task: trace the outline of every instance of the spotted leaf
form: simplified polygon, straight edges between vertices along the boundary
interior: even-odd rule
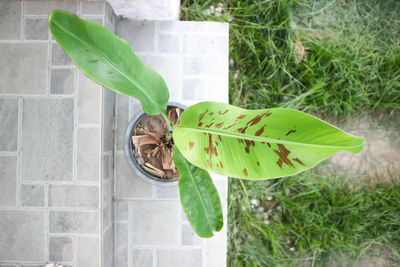
[[[353,136],[315,117],[296,110],[283,108],[256,110],[248,110],[225,104],[214,102],[203,102],[187,108],[181,116],[180,125],[174,127],[173,136],[176,145],[187,160],[198,167],[224,175],[241,178],[256,179],[266,179],[292,175],[311,168],[335,153],[342,150],[357,153],[362,150],[364,142],[363,138]]]

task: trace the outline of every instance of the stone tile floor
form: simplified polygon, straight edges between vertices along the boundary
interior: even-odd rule
[[[48,262],[56,261],[72,267],[147,266],[226,266],[226,227],[212,239],[203,240],[195,236],[181,208],[177,186],[161,187],[146,183],[133,175],[123,155],[123,136],[129,120],[140,107],[135,100],[113,94],[92,82],[77,69],[50,35],[47,26],[48,13],[54,9],[65,10],[103,24],[127,40],[145,63],[154,68],[163,76],[170,90],[171,100],[187,105],[206,100],[228,102],[228,24],[206,22],[152,21],[122,19],[118,26],[111,7],[103,2],[49,1],[0,1],[0,103],[0,247],[0,266],[42,266]],[[220,193],[226,218],[227,178],[213,174],[213,179]]]

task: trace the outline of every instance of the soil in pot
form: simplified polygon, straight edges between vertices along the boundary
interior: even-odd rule
[[[167,127],[167,123],[161,114],[154,116],[145,115],[137,125],[132,136],[132,140],[134,151],[134,157],[143,170],[154,176],[164,179],[175,179],[179,178],[179,173],[173,161],[173,148],[174,144],[173,137],[168,141],[166,137]],[[171,121],[174,125],[179,124],[179,121],[182,111],[179,107],[174,107],[172,106],[167,108],[167,114]]]

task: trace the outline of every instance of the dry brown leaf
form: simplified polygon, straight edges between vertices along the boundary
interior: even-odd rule
[[[165,174],[166,173],[161,170],[155,167],[149,163],[146,163],[141,167],[153,175],[158,176],[156,177],[164,178]]]
[[[295,49],[294,49],[297,53],[297,58],[295,60],[295,64],[299,64],[302,60],[304,56],[305,52],[305,50],[307,50],[307,48],[305,48],[302,44],[301,40],[299,39],[296,40]]]
[[[161,159],[162,161],[162,165],[164,170],[170,170],[172,169],[173,161],[173,149],[171,148],[166,148],[163,154]]]
[[[143,145],[154,144],[158,144],[157,140],[152,137],[153,136],[145,135],[141,135],[137,136],[132,136],[132,142],[134,146],[135,150],[135,154],[139,155],[140,157],[142,156],[141,152],[141,148]]]

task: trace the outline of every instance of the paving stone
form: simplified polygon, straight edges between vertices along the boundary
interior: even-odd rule
[[[219,175],[213,174],[212,173],[212,178],[215,186],[220,196],[220,198],[224,200],[227,199],[228,182],[228,178]]]
[[[110,90],[103,88],[104,92],[103,93],[103,126],[102,124],[103,130],[103,152],[112,152],[114,148],[114,135],[115,113],[115,99],[116,93]]]
[[[226,225],[227,219],[224,215],[224,221],[225,223],[223,227],[220,232],[215,232],[213,237],[205,240],[205,249],[206,265],[207,267],[222,266],[226,266],[226,262],[227,260],[226,256],[227,246],[227,230]],[[226,204],[222,206],[226,207]],[[225,209],[227,208],[222,208]]]
[[[148,267],[153,267],[153,250],[149,249],[133,249],[132,258],[133,262],[133,266]]]
[[[22,264],[21,267],[43,267],[45,263],[43,264],[26,264],[28,265]],[[72,265],[66,264],[62,264],[63,267],[73,267]]]
[[[103,2],[81,2],[81,14],[86,15],[104,15],[104,11],[105,3]]]
[[[107,181],[103,181],[102,188],[102,205],[105,205],[111,202],[112,202],[113,192],[112,181],[108,180]]]
[[[101,99],[102,87],[86,77],[83,73],[79,71],[79,84],[77,96],[77,110],[78,122],[82,124],[96,124],[100,125],[101,117]]]
[[[129,218],[129,202],[127,201],[116,201],[114,202],[115,212],[115,221],[119,221],[128,220]]]
[[[17,181],[16,183],[17,175],[17,156],[0,156],[0,186],[1,190],[0,199],[0,206],[16,206],[16,197]]]
[[[103,180],[108,180],[110,177],[110,155],[103,154],[102,166],[103,168]]]
[[[98,233],[99,225],[99,216],[98,212],[80,211],[50,211],[49,224],[50,229],[50,233]]]
[[[100,130],[96,128],[77,128],[77,155],[76,164],[77,180],[84,181],[99,181],[100,176],[99,172],[100,162],[99,156],[100,158]]]
[[[114,12],[113,9],[108,1],[107,1],[105,5],[105,27],[107,28],[114,33],[118,32],[117,31],[116,26],[116,17]]]
[[[182,245],[186,246],[201,245],[202,245],[202,240],[194,231],[191,225],[189,224],[183,224],[182,227],[182,236],[181,234],[182,241],[181,239]]]
[[[100,250],[99,241],[98,237],[77,237],[77,258],[76,267],[96,267],[100,266]]]
[[[25,40],[48,40],[49,35],[48,20],[47,18],[25,18],[25,23],[24,27],[25,31],[24,33],[25,37]]]
[[[50,92],[52,94],[68,94],[70,95],[74,93],[75,89],[75,84],[74,69],[52,69],[51,71]]]
[[[49,207],[66,207],[78,209],[83,208],[98,209],[99,205],[99,191],[98,186],[72,185],[50,185],[49,188],[48,198],[48,203]]]
[[[228,39],[227,36],[222,36],[214,35],[216,36],[198,35],[185,35],[183,41],[183,52],[186,54],[198,55],[207,54],[207,55],[212,54],[219,54],[228,55],[229,49]]]
[[[73,132],[74,125],[73,106],[73,99],[24,99],[23,106],[22,138],[21,177],[22,180],[60,180],[64,181],[68,180],[72,180]]]
[[[102,244],[103,257],[102,258],[103,263],[102,267],[114,267],[113,256],[114,258],[114,240],[113,236],[114,232],[114,228],[111,226],[103,233]]]
[[[179,94],[180,89],[180,80],[181,78],[179,74],[181,66],[181,61],[180,57],[166,56],[141,56],[141,58],[145,64],[152,68],[161,75],[162,78],[164,79],[171,94],[171,99],[173,95]]]
[[[227,57],[216,56],[214,57],[184,57],[184,75],[203,75],[218,76],[227,75],[228,69],[228,62]],[[215,92],[215,88],[219,87],[213,87]],[[216,90],[219,91],[221,90]]]
[[[48,66],[48,54],[47,43],[0,43],[0,57],[2,61],[0,65],[0,94],[12,94],[35,95],[44,95],[46,94]]]
[[[102,216],[103,230],[107,229],[110,225],[112,220],[112,203],[109,203],[103,207],[102,210]]]
[[[155,186],[155,194],[156,198],[167,199],[178,199],[178,188],[176,185],[173,185],[169,186]]]
[[[58,44],[59,43],[53,43],[52,45],[52,49],[51,54],[52,52],[51,64],[54,66],[69,66],[73,65],[72,61],[70,58],[62,49]]]
[[[133,219],[134,230],[133,233],[133,245],[166,245],[173,246],[177,245],[177,234],[178,212],[178,208],[177,201],[169,201],[163,200],[159,201],[155,200],[151,200],[147,201],[143,200],[131,201],[131,212]]]
[[[159,249],[157,252],[157,267],[188,267],[186,266],[195,267],[202,267],[202,250],[198,249],[189,250],[185,249]],[[225,266],[223,265],[213,265],[216,266]]]
[[[173,21],[169,20],[169,21],[164,20],[162,21],[158,21],[156,22],[157,28],[159,32],[176,32],[180,33],[185,32],[191,33],[198,32],[204,32],[206,28],[205,26],[206,26],[205,22],[187,21]]]
[[[157,52],[170,53],[179,53],[180,51],[180,36],[177,34],[158,34],[157,47]]]
[[[20,201],[22,206],[33,207],[44,207],[45,201],[44,202],[45,190],[44,185],[34,184],[21,184],[20,189]]]
[[[18,135],[18,99],[6,98],[8,99],[0,99],[0,117],[2,118],[0,121],[0,151],[17,151]]]
[[[218,34],[222,34],[228,36],[229,36],[229,23],[225,23],[213,21],[205,21],[201,24],[204,24],[205,30],[207,33]]]
[[[0,213],[0,231],[1,235],[0,250],[0,260],[7,261],[45,261],[45,211],[10,211],[2,210]]]
[[[52,261],[58,262],[59,261],[73,261],[74,257],[73,250],[73,241],[72,237],[68,236],[64,236],[62,237],[50,237],[49,240],[49,260]]]
[[[25,4],[25,13],[28,15],[49,15],[50,12],[54,10],[62,10],[67,11],[71,13],[76,13],[77,11],[77,2],[69,1],[26,1]]]
[[[115,266],[122,267],[128,267],[129,265],[128,255],[129,253],[129,234],[128,223],[116,223],[115,226],[115,241],[114,256],[114,260]]]
[[[184,79],[183,82],[183,95],[182,95],[184,100],[193,100],[198,99],[203,97],[202,93],[203,91],[203,83],[201,79]]]
[[[156,0],[137,0],[133,1],[127,0],[112,0],[111,2],[115,10],[116,14],[120,15],[124,17],[128,17],[137,19],[158,20],[175,20],[179,19],[180,0],[162,0],[164,1]]]
[[[129,121],[129,97],[122,95],[118,94],[117,97],[118,104],[117,108],[118,110],[118,114],[116,130],[116,149],[120,151],[124,151],[124,139],[126,128],[128,127]]]
[[[229,74],[225,73],[221,73],[221,76],[217,77],[208,77],[205,81],[204,91],[203,91],[206,96],[208,101],[215,101],[228,102],[229,96],[228,90],[229,86],[229,80],[227,75]],[[227,88],[224,90],[215,90],[215,88]]]
[[[140,52],[155,52],[155,22],[151,21],[142,20],[138,21],[128,19],[124,19],[118,22],[118,36],[128,41],[130,45],[135,53]],[[140,36],[140,38],[136,37]]]
[[[21,39],[20,32],[21,27],[22,5],[21,1],[0,1],[0,30],[1,34],[0,39],[5,40],[17,40]]]
[[[152,185],[149,183],[136,176],[130,168],[126,160],[124,155],[116,155],[116,199],[127,198],[152,198]]]

